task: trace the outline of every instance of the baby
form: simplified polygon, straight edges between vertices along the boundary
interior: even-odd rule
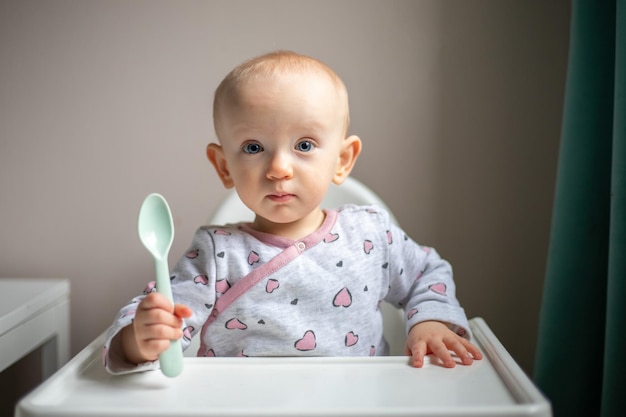
[[[122,310],[109,332],[105,348],[105,365],[110,372],[119,373],[157,367],[157,356],[169,346],[170,340],[181,339],[185,348],[193,336],[201,337],[198,356],[367,356],[388,354],[388,345],[383,336],[380,302],[389,302],[405,310],[407,332],[406,351],[415,367],[422,367],[425,355],[434,354],[445,367],[454,367],[457,361],[467,366],[482,355],[469,340],[468,322],[456,298],[451,266],[431,248],[418,245],[390,221],[390,215],[379,207],[349,205],[330,210],[319,207],[331,183],[341,184],[350,173],[361,150],[361,139],[348,135],[349,121],[348,95],[344,84],[334,71],[316,59],[290,52],[279,51],[248,60],[230,72],[215,91],[213,120],[219,144],[209,143],[206,154],[226,188],[235,188],[242,201],[256,214],[251,223],[199,227],[190,248],[170,273],[175,306],[171,304],[151,286]]]

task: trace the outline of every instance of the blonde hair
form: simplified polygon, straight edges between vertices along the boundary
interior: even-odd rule
[[[317,59],[290,51],[279,50],[255,57],[244,62],[236,67],[224,78],[215,91],[213,103],[213,118],[216,133],[219,139],[219,130],[218,126],[219,116],[228,99],[236,96],[239,89],[244,82],[252,80],[261,79],[282,74],[307,72],[327,76],[335,86],[339,95],[345,102],[346,116],[345,129],[346,133],[350,122],[347,88],[335,71]]]

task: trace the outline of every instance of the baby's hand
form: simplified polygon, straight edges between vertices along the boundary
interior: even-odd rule
[[[446,324],[436,321],[427,321],[416,324],[412,327],[407,338],[406,347],[406,353],[413,357],[413,366],[419,368],[423,366],[424,356],[428,354],[433,354],[440,359],[445,367],[450,368],[454,367],[456,363],[451,354],[450,351],[454,352],[463,365],[471,365],[474,359],[478,360],[482,359],[482,355],[478,348],[466,339],[458,335],[448,328]]]
[[[170,340],[176,340],[182,338],[182,319],[192,316],[191,308],[181,304],[172,305],[167,298],[158,292],[154,292],[149,294],[139,303],[133,323],[122,330],[122,348],[127,359],[135,363],[140,363],[157,360],[159,354],[167,349],[170,345]]]

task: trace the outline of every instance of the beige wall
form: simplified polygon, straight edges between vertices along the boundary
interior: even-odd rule
[[[0,0],[0,277],[70,277],[72,284],[72,347],[74,354],[108,326],[118,308],[150,280],[153,266],[136,235],[136,218],[143,196],[154,191],[164,194],[173,209],[177,234],[171,256],[172,263],[188,245],[193,232],[225,194],[204,155],[205,144],[212,139],[211,93],[227,70],[244,59],[273,49],[292,49],[318,57],[336,69],[344,79],[352,96],[352,132],[363,137],[365,148],[354,174],[385,198],[408,233],[420,242],[433,245],[454,264],[459,296],[469,316],[483,316],[517,360],[531,371],[547,246],[567,54],[569,1],[247,1],[48,1]]]

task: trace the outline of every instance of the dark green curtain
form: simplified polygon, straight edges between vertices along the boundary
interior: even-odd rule
[[[626,387],[626,0],[573,0],[570,34],[570,51],[550,243],[539,330],[534,380],[551,402],[555,416],[626,416],[624,393]]]

